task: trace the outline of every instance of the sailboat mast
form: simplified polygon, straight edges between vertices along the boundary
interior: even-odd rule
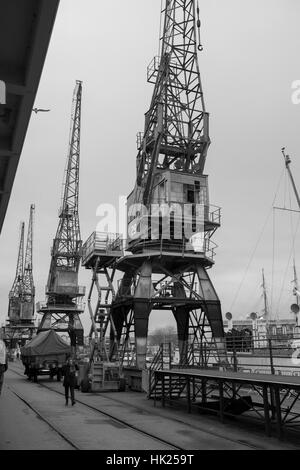
[[[268,302],[266,286],[265,280],[264,269],[262,269],[262,282],[263,280],[262,286],[263,290],[264,306],[264,313],[266,321],[268,322],[269,318],[269,311]]]
[[[293,264],[294,278],[292,282],[294,283],[293,295],[294,294],[296,298],[296,303],[299,307],[299,288],[297,274],[296,268],[295,259],[293,260]]]
[[[282,148],[282,153],[284,157],[285,161],[285,165],[294,191],[295,195],[299,208],[300,210],[300,199],[298,191],[292,174],[290,167],[291,160],[289,156],[285,154],[285,148],[286,147]]]

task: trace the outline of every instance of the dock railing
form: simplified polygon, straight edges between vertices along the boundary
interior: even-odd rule
[[[159,369],[183,368],[220,369],[229,369],[237,372],[267,374],[278,375],[295,376],[299,377],[300,383],[300,335],[294,335],[289,337],[251,338],[246,338],[243,336],[227,337],[222,344],[223,346],[218,345],[212,340],[201,344],[197,343],[189,344],[183,358],[175,360],[174,351],[174,347],[171,343],[161,344],[159,349],[150,366],[150,376],[152,371]]]
[[[100,254],[107,255],[115,253],[119,256],[123,255],[124,241],[120,234],[111,233],[103,232],[93,232],[87,240],[82,247],[81,251],[82,259],[82,264],[85,265],[85,264],[93,254]]]
[[[131,239],[124,240],[124,248],[126,251],[130,251],[134,252],[138,249],[144,253],[158,251],[162,254],[164,252],[174,252],[182,254],[182,257],[187,252],[204,256],[213,262],[216,252],[217,244],[212,240],[208,238],[204,238],[198,245],[194,244],[194,245],[189,241],[184,239],[172,240],[165,239],[161,237],[157,239],[149,239],[141,237],[135,240]]]

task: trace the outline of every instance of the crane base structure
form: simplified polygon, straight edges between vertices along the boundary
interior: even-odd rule
[[[37,302],[37,312],[43,315],[42,319],[37,328],[37,333],[52,329],[58,332],[65,332],[69,334],[71,341],[71,345],[75,347],[76,345],[80,346],[84,344],[84,330],[79,315],[83,313],[84,309],[78,303],[75,305],[64,305],[60,304],[56,305],[50,305],[45,302]]]
[[[122,362],[128,366],[134,366],[138,369],[144,369],[146,364],[147,341],[149,316],[152,310],[157,310],[162,313],[167,310],[172,312],[176,321],[180,356],[180,363],[188,366],[189,358],[189,348],[190,344],[198,345],[199,351],[203,349],[203,342],[214,342],[219,352],[219,362],[226,362],[224,342],[224,336],[220,302],[206,270],[205,264],[211,264],[208,258],[199,258],[199,255],[189,255],[173,252],[162,251],[150,251],[137,255],[128,255],[118,261],[117,268],[125,273],[112,306],[112,317],[116,329],[119,348],[122,355]],[[129,357],[127,351],[131,352]]]
[[[2,328],[2,333],[3,339],[8,349],[14,349],[20,346],[24,346],[28,341],[32,339],[36,332],[36,327],[33,322],[26,322],[13,324],[10,322]]]

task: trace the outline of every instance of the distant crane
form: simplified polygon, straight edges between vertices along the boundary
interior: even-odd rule
[[[23,282],[24,260],[24,237],[25,223],[21,221],[20,232],[20,236],[16,272],[12,287],[9,293],[9,298],[8,317],[10,325],[16,324],[20,322],[21,312],[21,305],[23,290]]]
[[[46,289],[47,298],[46,304],[38,303],[38,310],[43,316],[38,328],[38,332],[47,330],[52,328],[58,331],[69,333],[72,348],[74,353],[76,345],[83,345],[83,328],[79,316],[84,310],[80,304],[79,300],[85,293],[84,287],[78,285],[78,273],[80,262],[82,241],[81,241],[78,210],[79,182],[80,138],[81,116],[82,82],[76,81],[73,98],[73,105],[71,121],[69,148],[63,192],[62,205],[60,210],[58,228],[53,243],[48,281]]]
[[[26,339],[30,339],[35,331],[34,318],[34,304],[35,290],[33,278],[33,266],[32,262],[33,252],[33,220],[35,207],[32,203],[30,210],[26,248],[25,255],[25,264],[24,261],[24,239],[25,223],[21,222],[20,236],[17,265],[15,278],[9,294],[9,298],[8,317],[7,324],[4,328],[4,337],[9,347],[15,347],[19,341],[23,345]]]
[[[30,210],[30,214],[29,219],[27,241],[25,255],[25,261],[23,275],[23,283],[22,302],[21,307],[23,320],[33,320],[34,314],[35,302],[34,304],[35,296],[35,289],[33,277],[33,222],[35,209],[35,205],[31,203]]]

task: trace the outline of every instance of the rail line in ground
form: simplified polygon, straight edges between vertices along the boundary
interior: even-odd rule
[[[184,420],[177,418],[168,416],[168,420],[169,419],[179,424],[183,424],[189,426],[197,431],[205,432],[207,434],[232,442],[240,444],[244,446],[247,446],[256,450],[264,450],[264,448],[247,442],[243,440],[235,439],[230,438],[221,434],[208,430],[205,428],[194,424],[188,423]],[[101,397],[108,400],[115,402],[124,406],[129,406],[139,411],[141,408],[137,406],[109,396],[102,395]],[[164,415],[160,413],[157,413],[160,417],[164,417]],[[50,387],[46,387],[52,390],[55,390]]]
[[[17,393],[15,389],[9,385],[7,385],[7,388],[19,399],[30,409],[44,422],[56,433],[65,441],[70,445],[72,446],[74,450],[81,450],[74,442],[53,424],[49,419],[44,416],[31,404],[23,397],[18,393]]]
[[[79,403],[84,406],[105,416],[118,423],[129,428],[135,432],[160,443],[168,446],[173,448],[170,450],[178,450],[182,451],[186,449],[184,449],[167,440],[160,438],[149,432],[143,430],[111,414],[101,410],[97,408],[82,401],[76,397],[76,403]],[[44,421],[64,439],[77,450],[81,449],[69,439],[65,434],[60,432],[54,425],[29,403],[10,386],[9,385],[9,389],[21,400],[30,408]],[[38,382],[38,385],[60,395],[64,396],[64,392],[60,392],[50,387],[43,383]],[[23,378],[24,378],[24,375],[10,368],[10,371]]]
[[[100,410],[96,407],[88,404],[81,400],[76,397],[76,402],[119,423],[147,437],[159,442],[167,445],[173,447],[174,450],[186,450],[165,439],[159,438],[153,434],[143,430],[111,414],[104,411]],[[169,417],[167,418],[177,423],[188,425],[192,428],[199,431],[204,432],[214,437],[220,438],[230,442],[244,446],[256,450],[262,450],[265,448],[243,441],[244,440],[233,439],[215,432],[206,429],[176,418]],[[110,397],[106,396],[101,396],[101,397],[111,401],[115,402],[124,406],[129,406],[134,409],[140,410],[140,407],[124,402],[115,398]],[[61,392],[44,383],[38,382],[38,386],[39,385],[51,391],[60,395],[64,396],[64,392]],[[12,369],[9,369],[13,372],[23,378],[24,378],[24,375]],[[158,414],[162,417],[164,415]]]

